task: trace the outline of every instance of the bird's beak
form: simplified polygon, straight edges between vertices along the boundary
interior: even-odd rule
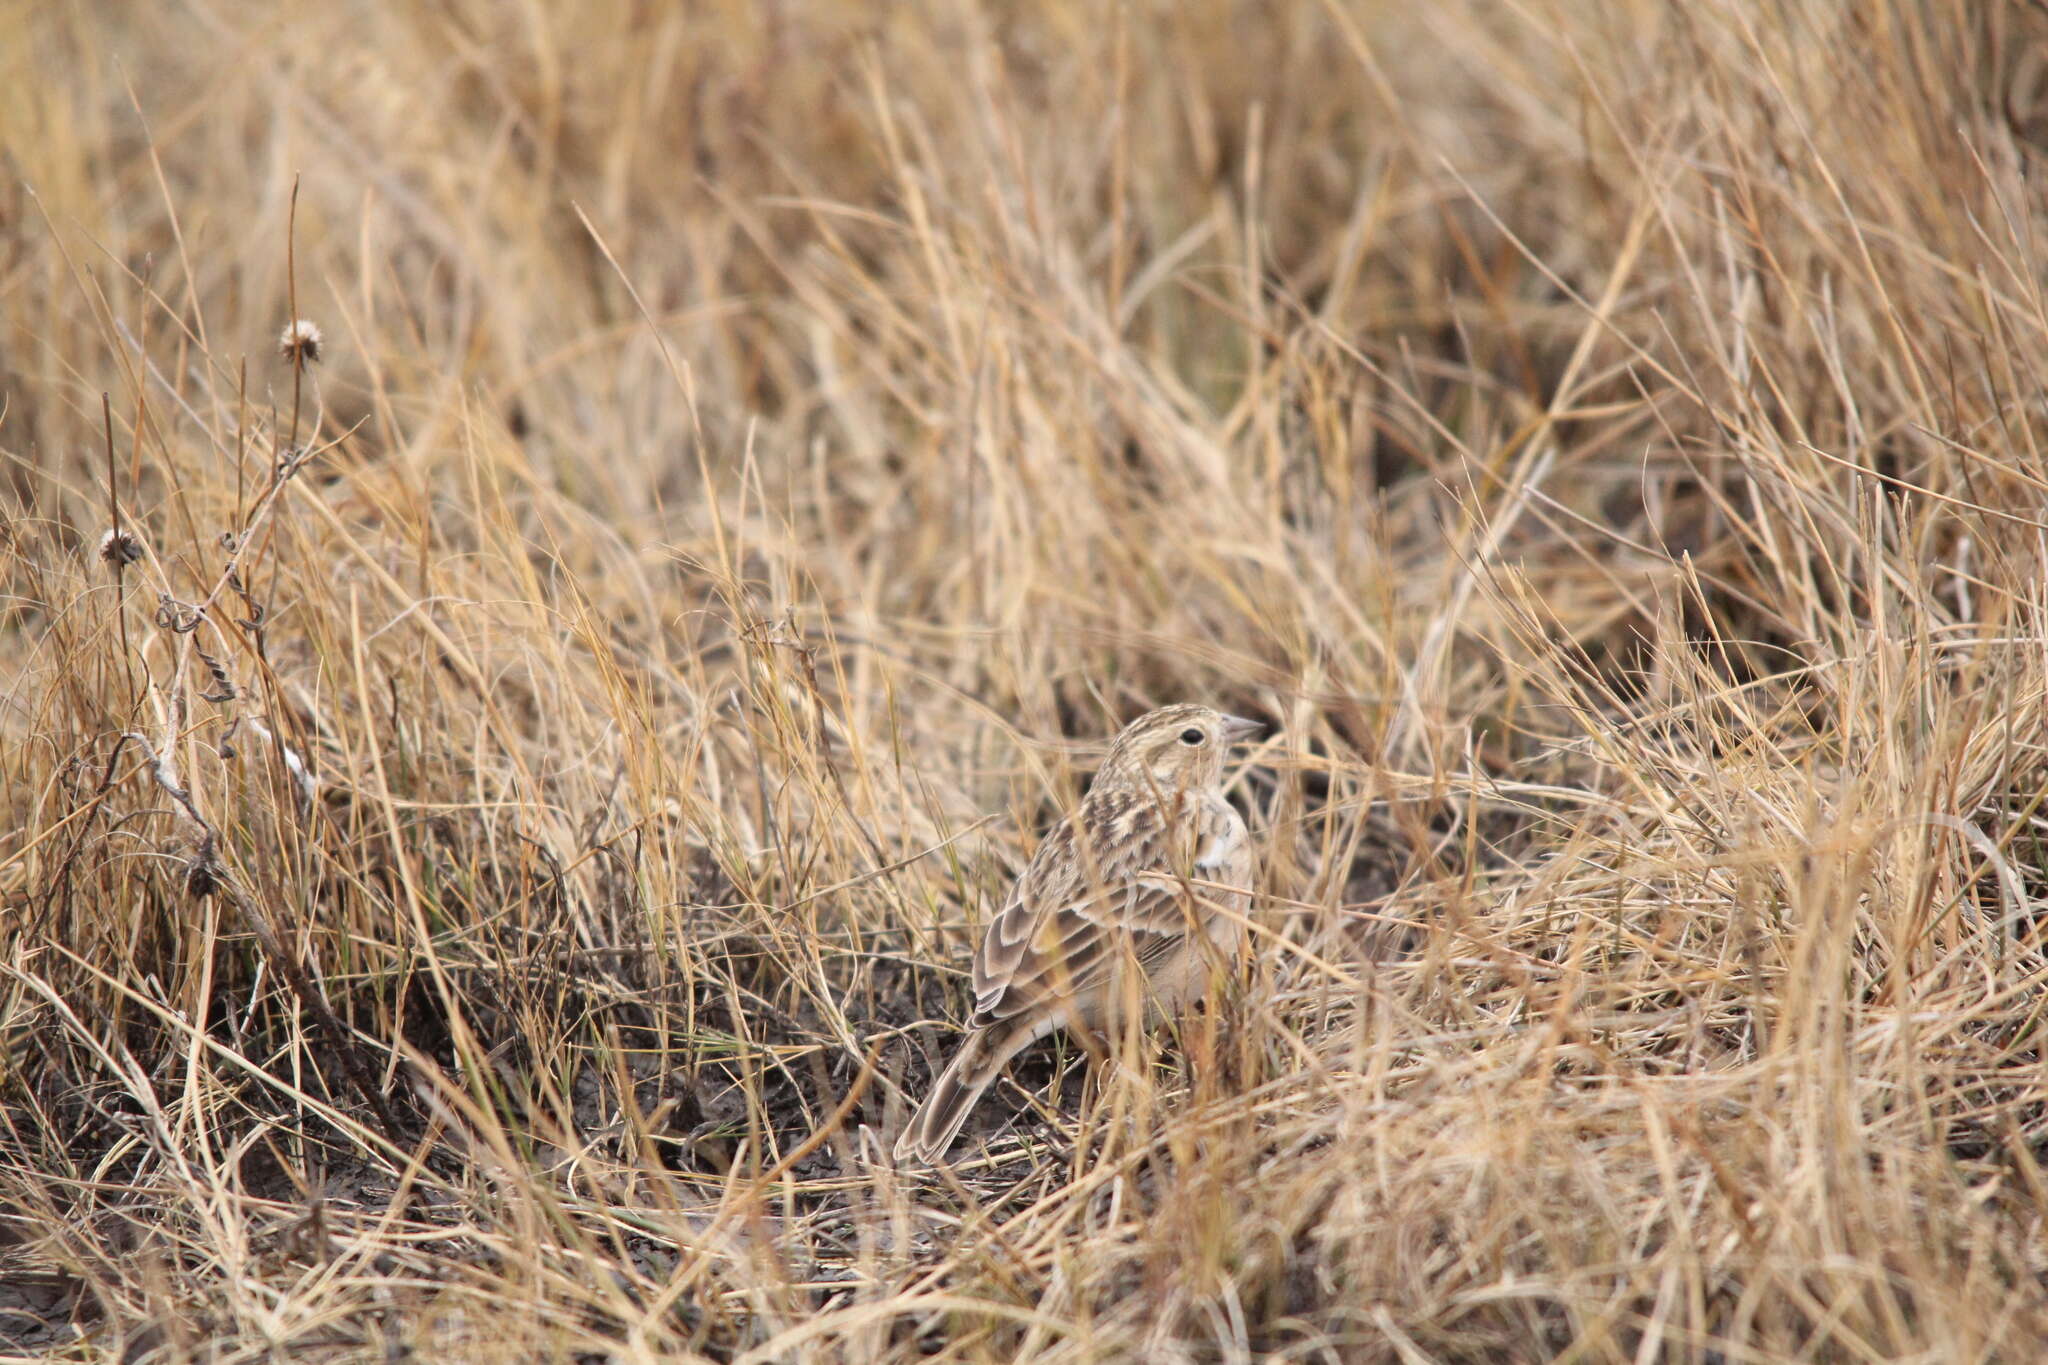
[[[1223,741],[1228,745],[1244,740],[1266,728],[1264,722],[1226,714],[1221,716]]]

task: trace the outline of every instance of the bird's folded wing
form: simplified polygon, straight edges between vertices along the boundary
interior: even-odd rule
[[[1014,900],[992,927],[976,963],[976,1026],[1011,1018],[1041,1002],[1077,996],[1100,982],[1126,953],[1140,969],[1148,971],[1186,941],[1192,924],[1190,911],[1201,893],[1170,873],[1148,872],[1025,914],[1026,906]]]

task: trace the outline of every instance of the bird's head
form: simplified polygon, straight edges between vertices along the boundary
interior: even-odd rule
[[[1161,792],[1201,789],[1220,783],[1226,752],[1234,744],[1264,727],[1260,722],[1222,713],[1204,705],[1182,704],[1157,709],[1133,721],[1115,739],[1095,783],[1157,788]]]

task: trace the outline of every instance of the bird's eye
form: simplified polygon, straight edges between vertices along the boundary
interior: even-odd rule
[[[1192,746],[1201,744],[1205,737],[1204,732],[1198,728],[1191,728],[1183,731],[1179,736],[1181,743]]]

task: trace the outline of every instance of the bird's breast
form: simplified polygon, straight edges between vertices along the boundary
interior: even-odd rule
[[[1230,866],[1247,838],[1246,828],[1234,808],[1218,799],[1206,814],[1204,836],[1195,861],[1196,869],[1205,872],[1214,872]]]

